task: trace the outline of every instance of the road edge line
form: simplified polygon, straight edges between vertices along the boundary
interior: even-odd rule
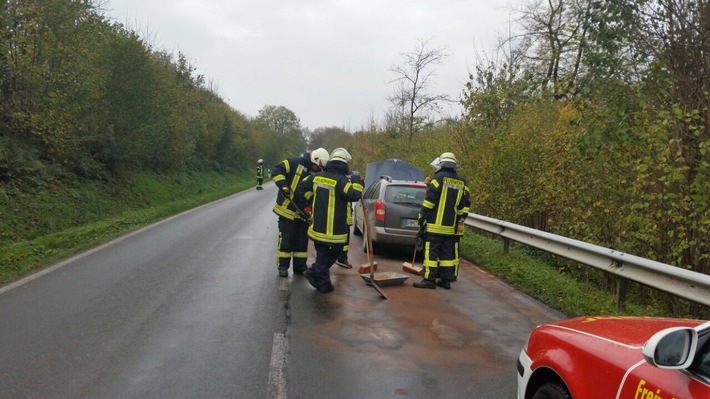
[[[286,358],[288,350],[288,344],[284,333],[274,333],[271,356],[269,377],[266,397],[270,399],[287,399],[286,384],[286,379],[285,375],[286,369]]]

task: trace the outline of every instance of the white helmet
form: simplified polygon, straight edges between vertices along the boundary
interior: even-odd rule
[[[330,158],[328,151],[321,147],[315,150],[311,151],[310,158],[311,162],[317,165],[321,168],[324,168],[328,162]]]
[[[440,157],[436,157],[430,164],[431,167],[436,171],[438,171],[441,167],[441,162]]]
[[[258,159],[257,163],[258,162],[260,164],[264,163],[263,162],[263,159]]]
[[[336,148],[331,152],[330,156],[330,160],[332,161],[336,160],[341,161],[347,164],[351,161],[352,158],[348,151],[344,148]]]
[[[439,157],[442,168],[444,166],[449,166],[449,167],[458,165],[457,164],[457,162],[456,158],[453,153],[449,152],[443,152]],[[451,165],[445,165],[443,164],[448,163],[453,164]]]

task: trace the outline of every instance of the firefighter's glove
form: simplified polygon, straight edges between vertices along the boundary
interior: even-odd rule
[[[281,192],[284,198],[289,199],[291,198],[292,194],[292,193],[289,187],[287,186],[285,186],[281,188]]]
[[[418,224],[420,228],[424,227],[426,223],[426,215],[424,215],[420,214],[418,217]]]
[[[421,251],[424,249],[425,243],[425,235],[421,233],[416,236],[415,245],[416,252],[417,251]]]
[[[298,216],[305,221],[311,222],[311,215],[312,211],[310,207],[306,207],[304,210],[300,210],[300,208],[297,212]]]
[[[307,221],[310,217],[310,215],[306,212],[302,210],[298,210],[297,213],[300,219]]]
[[[456,228],[456,233],[459,234],[463,234],[465,230],[465,224],[462,222],[458,222]]]
[[[351,182],[359,184],[364,186],[364,183],[359,173],[360,172],[354,171],[356,172],[352,172],[351,177]]]
[[[431,176],[427,176],[424,181],[424,182],[427,186],[431,183],[432,179],[432,177]]]

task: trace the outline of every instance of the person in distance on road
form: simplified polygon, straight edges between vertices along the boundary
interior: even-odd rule
[[[310,217],[302,208],[297,208],[293,202],[293,192],[301,181],[311,173],[320,171],[327,165],[330,155],[324,148],[318,148],[299,157],[288,158],[273,167],[271,177],[278,188],[277,200],[272,210],[279,216],[278,223],[279,235],[277,253],[277,264],[279,277],[288,277],[288,269],[293,262],[293,274],[301,274],[307,269],[308,228]]]
[[[425,232],[424,255],[424,273],[422,281],[413,283],[413,287],[434,289],[437,285],[437,276],[442,280],[438,284],[445,289],[450,289],[450,282],[454,279],[456,259],[456,231],[459,221],[465,218],[469,211],[470,203],[470,197],[465,180],[457,174],[457,161],[453,153],[445,152],[439,156],[440,169],[435,172],[426,191],[426,196],[421,208],[418,220],[419,225]]]
[[[350,227],[347,220],[351,203],[361,199],[363,191],[363,182],[359,174],[354,172],[348,177],[349,169],[348,165],[352,158],[348,151],[343,148],[336,148],[330,155],[330,159],[323,171],[307,177],[298,185],[295,196],[296,204],[307,212],[312,212],[312,223],[308,230],[308,235],[313,242],[316,252],[316,260],[303,274],[310,284],[320,292],[324,293],[331,292],[334,288],[330,280],[329,270],[340,256],[344,247],[348,242]]]
[[[258,159],[257,163],[256,172],[256,176],[257,182],[256,189],[259,190],[263,190],[262,186],[264,177],[264,172],[263,159]]]

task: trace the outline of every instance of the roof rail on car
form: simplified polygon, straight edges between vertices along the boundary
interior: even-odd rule
[[[393,181],[392,180],[390,176],[386,175],[382,175],[381,174],[380,179],[384,179],[388,181],[389,182]]]

